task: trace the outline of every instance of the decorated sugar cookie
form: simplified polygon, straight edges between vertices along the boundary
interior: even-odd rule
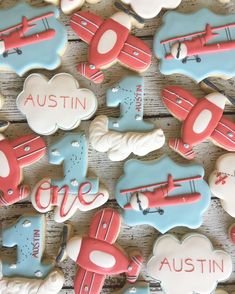
[[[209,94],[200,99],[196,99],[189,91],[177,86],[167,86],[162,92],[162,99],[165,105],[172,115],[181,121],[183,121],[182,126],[181,138],[174,139],[170,139],[168,144],[173,150],[189,160],[195,158],[195,152],[193,151],[193,147],[210,138],[214,144],[228,151],[235,151],[235,124],[223,115],[223,113],[225,106],[229,101],[227,97],[222,94],[217,92]]]
[[[67,247],[67,252],[69,257],[76,262],[79,267],[74,282],[75,293],[88,293],[97,294],[101,292],[106,276],[115,275],[125,273],[129,283],[135,283],[138,277],[143,260],[142,256],[137,250],[130,253],[129,257],[118,245],[114,244],[119,234],[121,225],[121,218],[117,211],[108,208],[102,210],[95,214],[91,222],[90,228],[87,236],[76,236],[69,240]]]
[[[176,8],[180,4],[182,0],[122,0],[125,4],[129,4],[132,8],[137,14],[145,19],[149,19],[153,18],[159,14],[162,8],[163,9],[172,9]]]
[[[212,194],[217,197],[221,199],[221,204],[224,209],[228,213],[233,217],[235,217],[235,211],[234,194],[233,192],[235,188],[235,154],[233,153],[228,153],[219,157],[216,163],[215,169],[212,173],[209,179],[209,183]]]
[[[37,68],[44,68],[50,70],[57,68],[61,62],[61,57],[66,48],[67,40],[67,35],[65,27],[58,21],[59,15],[58,9],[52,6],[37,8],[30,6],[25,3],[20,3],[14,7],[0,11],[0,17],[1,21],[0,30],[0,69],[13,69],[17,74],[22,75],[29,70]]]
[[[127,283],[120,291],[115,292],[115,294],[150,294],[150,288],[148,283],[142,281],[138,281],[134,284]]]
[[[180,165],[173,162],[169,157],[165,156],[157,160],[153,161],[148,161],[130,160],[125,163],[124,168],[124,174],[119,180],[116,187],[115,192],[117,202],[123,209],[123,216],[125,223],[131,226],[145,224],[151,225],[162,233],[164,233],[172,228],[179,226],[185,226],[189,228],[198,228],[202,222],[202,215],[210,205],[210,190],[207,184],[203,179],[204,175],[204,170],[202,166],[196,165]]]
[[[56,75],[50,80],[48,82],[47,78],[39,74],[31,74],[25,81],[23,90],[19,95],[17,99],[17,105],[20,111],[26,116],[29,126],[37,133],[44,135],[49,135],[55,133],[58,128],[65,130],[70,130],[75,128],[80,124],[81,120],[89,119],[95,112],[97,108],[97,100],[95,94],[90,90],[81,88],[76,80],[70,74],[62,73]]]
[[[42,158],[46,152],[46,147],[45,143],[41,137],[33,134],[25,135],[16,139],[9,141],[0,133],[0,167],[1,165],[0,174],[0,207],[5,206],[11,205],[25,198],[29,195],[30,190],[29,185],[21,184],[22,178],[22,169],[26,166],[32,164]]]
[[[154,51],[156,56],[161,60],[160,69],[161,73],[168,75],[176,73],[183,74],[188,76],[199,82],[205,78],[211,76],[221,76],[228,78],[235,76],[235,23],[233,14],[227,15],[217,15],[207,9],[202,9],[192,14],[184,14],[170,11],[164,15],[162,28],[156,32],[154,43]]]
[[[59,269],[55,268],[53,263],[46,262],[42,260],[44,254],[45,240],[45,231],[46,221],[44,215],[25,215],[20,217],[15,224],[3,230],[2,237],[3,246],[10,248],[17,246],[17,258],[15,263],[10,263],[4,259],[0,261],[0,294],[12,293],[29,294],[34,293],[41,294],[45,293],[50,294],[55,294],[59,292],[63,286],[64,280],[64,275]]]
[[[115,161],[123,160],[133,153],[140,156],[143,156],[163,146],[165,141],[165,137],[161,129],[155,129],[153,124],[147,122],[143,120],[144,97],[144,83],[143,78],[136,76],[128,76],[120,81],[120,82],[107,92],[106,102],[108,107],[120,107],[120,118],[112,118],[102,115],[96,117],[91,123],[89,131],[89,139],[92,146],[95,150],[102,152],[107,152],[110,160]]]
[[[78,65],[78,72],[95,83],[101,83],[104,79],[104,74],[102,70],[118,62],[132,70],[139,72],[147,70],[151,63],[151,51],[147,45],[140,39],[130,34],[131,28],[133,25],[137,25],[137,21],[133,15],[126,14],[124,11],[118,12],[106,20],[101,19],[100,17],[90,12],[77,12],[72,15],[70,26],[83,41],[89,44],[88,57],[88,62],[83,62]]]
[[[93,4],[98,2],[102,0],[45,0],[45,2],[52,3],[55,5],[59,5],[60,3],[62,11],[66,14],[69,14],[81,8],[85,1]]]
[[[36,210],[42,213],[45,213],[51,210],[54,210],[54,220],[57,222],[63,222],[69,219],[78,209],[82,211],[88,211],[103,205],[108,199],[109,195],[107,190],[100,184],[98,178],[91,178],[87,177],[88,159],[87,157],[88,153],[87,141],[84,133],[71,133],[64,136],[62,139],[50,146],[48,153],[50,164],[60,165],[63,164],[64,176],[60,179],[43,178],[39,183],[37,183],[31,195],[31,200],[33,205]]]
[[[169,294],[188,294],[197,293],[212,294],[218,283],[228,280],[232,273],[233,269],[232,257],[224,251],[220,250],[215,250],[209,239],[203,235],[197,234],[189,234],[184,236],[181,241],[172,235],[165,235],[157,239],[153,249],[153,255],[147,265],[147,274],[158,281],[161,285],[163,292]]]

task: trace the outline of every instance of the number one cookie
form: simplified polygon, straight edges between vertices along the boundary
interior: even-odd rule
[[[3,276],[9,277],[18,276],[22,276],[30,278],[45,278],[52,269],[52,264],[46,264],[41,261],[43,256],[44,247],[45,241],[45,217],[42,215],[33,215],[31,216],[24,216],[18,219],[17,223],[3,230],[3,246],[10,247],[17,246],[17,260],[15,263],[11,264],[3,262]]]
[[[154,129],[154,125],[143,120],[144,94],[144,82],[143,78],[136,76],[127,76],[111,89],[107,91],[107,105],[111,107],[116,107],[120,106],[120,118],[109,118],[103,115],[97,116],[91,124],[89,131],[89,137],[92,147],[99,152],[107,152],[110,160],[115,161],[123,160],[133,153],[140,156],[143,156],[162,147],[165,141],[165,137],[161,129]]]
[[[87,141],[84,133],[72,134],[65,135],[61,140],[54,144],[49,149],[49,160],[51,164],[59,165],[63,163],[64,177],[58,180],[46,178],[39,182],[32,193],[32,204],[38,211],[44,213],[51,210],[55,205],[55,221],[62,222],[68,219],[75,213],[78,208],[83,211],[87,211],[98,207],[104,204],[108,199],[108,193],[106,189],[100,185],[98,178],[90,178],[86,177],[88,165],[87,154],[88,156],[87,145]]]

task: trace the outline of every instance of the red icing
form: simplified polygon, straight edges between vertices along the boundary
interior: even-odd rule
[[[0,32],[1,40],[4,41],[5,51],[8,51],[12,49],[19,48],[29,45],[48,40],[54,37],[56,33],[54,29],[49,29],[45,31],[36,33],[37,34],[28,34],[33,27],[35,26],[35,22],[44,18],[50,17],[54,15],[53,13],[49,13],[42,15],[29,20],[25,17],[22,18],[22,23],[6,29],[1,31]]]
[[[28,196],[29,192],[28,186],[20,186],[21,176],[21,170],[24,166],[29,165],[39,160],[46,152],[46,146],[43,140],[40,136],[36,136],[32,134],[21,137],[10,142],[5,139],[0,142],[0,150],[5,156],[8,162],[10,169],[9,175],[6,177],[0,177],[1,196],[0,197],[0,206],[9,205],[19,201]]]
[[[99,83],[103,81],[103,76],[101,69],[110,65],[116,61],[120,61],[120,63],[129,68],[138,71],[143,71],[147,69],[151,63],[151,52],[147,45],[141,40],[133,36],[129,35],[129,30],[122,24],[111,18],[105,21],[102,20],[97,16],[89,12],[78,12],[72,15],[70,24],[79,37],[90,45],[88,57],[88,63],[83,63],[78,66],[78,72],[94,82]],[[100,41],[104,35],[107,31],[111,31],[118,37],[112,48],[107,52],[101,54],[98,50],[98,46]]]
[[[120,229],[121,219],[120,215],[115,211],[111,209],[105,209],[98,212],[93,219],[90,227],[89,236],[82,239],[81,247],[77,259],[77,263],[80,267],[77,273],[74,283],[75,294],[86,293],[98,294],[101,291],[104,281],[106,275],[113,275],[121,273],[126,273],[128,282],[134,283],[138,276],[143,259],[139,253],[135,252],[132,256],[128,257],[125,253],[113,244],[116,240]],[[115,259],[115,263],[110,267],[108,267],[104,259],[104,268],[100,265],[95,264],[91,257],[92,253],[97,251],[111,256]]]
[[[168,177],[168,182],[165,183],[161,185],[155,185],[159,188],[155,188],[152,192],[146,191],[141,191],[142,194],[147,197],[148,201],[148,208],[153,208],[165,206],[171,206],[183,204],[187,204],[199,201],[201,197],[201,193],[191,193],[179,195],[169,196],[168,197],[169,193],[180,187],[181,186],[175,183],[190,181],[195,179],[195,177],[187,178],[188,179],[174,180],[171,174]],[[124,206],[125,209],[132,209],[132,207],[130,203],[129,203]],[[121,194],[125,194],[131,191],[130,190],[126,191],[124,191],[126,190],[122,191],[121,190]],[[135,192],[141,188],[136,188],[138,189],[132,189],[132,192]],[[150,185],[150,187],[144,186],[146,187],[141,187],[144,189],[149,188],[154,185]],[[141,211],[141,204],[140,205],[139,203]]]
[[[177,86],[169,86],[164,89],[162,93],[162,98],[164,103],[168,109],[174,116],[180,120],[183,120],[182,133],[181,139],[169,139],[169,146],[187,159],[193,159],[195,156],[194,152],[192,148],[210,137],[218,145],[229,151],[235,151],[235,124],[223,116],[223,108],[221,108],[214,103],[212,99],[209,101],[206,96],[198,101],[191,93]],[[194,129],[195,123],[204,110],[210,112],[211,118],[204,126],[200,118],[202,129],[196,132]],[[207,114],[206,118],[208,118]]]
[[[216,31],[223,29],[234,26],[235,24],[226,25],[218,27],[213,28],[208,24],[207,24],[204,31],[202,32],[195,33],[180,37],[178,37],[163,41],[160,43],[165,44],[175,41],[179,41],[186,46],[187,50],[187,57],[195,56],[205,54],[210,54],[227,51],[234,50],[235,48],[235,43],[234,41],[222,42],[217,42],[212,44],[208,44],[208,42],[214,39],[217,35]],[[170,54],[166,55],[166,59],[173,59],[174,57]],[[193,38],[190,40],[184,40],[184,38]]]

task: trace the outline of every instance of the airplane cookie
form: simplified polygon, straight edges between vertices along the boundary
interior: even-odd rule
[[[108,19],[104,20],[98,16],[90,12],[79,11],[73,14],[71,18],[70,25],[77,35],[85,42],[89,44],[88,57],[88,62],[83,62],[79,64],[77,68],[79,73],[95,83],[101,83],[104,79],[104,74],[102,70],[107,68],[117,62],[130,69],[139,72],[147,71],[151,63],[151,50],[142,40],[130,34],[132,26],[138,24],[139,17],[132,14],[128,14],[122,11],[116,13]]]
[[[29,70],[37,68],[44,68],[50,70],[57,68],[61,62],[61,57],[66,49],[67,41],[67,35],[65,27],[58,21],[59,15],[59,10],[52,6],[37,8],[31,6],[25,3],[21,3],[9,9],[2,9],[0,12],[0,17],[2,21],[0,27],[0,69],[5,70],[6,68],[14,70],[18,75],[22,75]]]
[[[46,2],[51,3],[55,5],[59,5],[60,3],[61,9],[65,14],[69,14],[75,11],[80,9],[83,5],[85,2],[93,4],[100,2],[102,0],[43,0]]]
[[[210,294],[214,292],[218,283],[223,282],[229,279],[233,271],[233,264],[231,256],[224,251],[214,249],[212,244],[206,236],[194,233],[196,234],[187,234],[180,240],[173,235],[168,234],[158,238],[153,248],[153,255],[147,263],[147,274],[160,283],[163,292],[169,294],[180,294],[199,293]]]
[[[99,184],[99,178],[87,178],[88,158],[88,150],[87,141],[84,133],[71,133],[64,136],[64,137],[50,147],[48,151],[49,161],[52,164],[59,165],[63,164],[64,176],[60,179],[45,178],[38,182],[31,193],[31,200],[34,207],[38,212],[45,213],[54,209],[54,220],[60,223],[65,221],[75,214],[78,209],[82,211],[88,211],[103,205],[109,199],[109,194],[103,185]]]
[[[2,245],[9,248],[17,247],[17,260],[13,263],[9,263],[9,260],[0,260],[0,294],[13,293],[27,294],[34,293],[41,294],[45,293],[50,294],[54,294],[59,293],[64,283],[64,275],[59,269],[54,267],[54,263],[41,261],[44,255],[46,223],[45,216],[41,215],[23,215],[18,219],[16,223],[9,227],[3,229],[2,238]]]
[[[0,184],[1,188],[0,203],[0,207],[5,206],[9,206],[29,196],[30,190],[29,185],[21,184],[22,176],[22,169],[26,166],[32,164],[36,162],[44,156],[46,152],[46,147],[45,143],[41,137],[33,134],[25,135],[16,139],[8,141],[1,133],[0,136],[0,163],[1,167],[0,174]]]
[[[145,19],[149,19],[153,18],[159,14],[162,9],[173,9],[180,5],[180,4],[182,0],[121,0],[123,3],[131,5],[132,9],[141,17]]]
[[[189,91],[177,86],[169,86],[162,90],[162,98],[163,102],[172,115],[181,121],[183,121],[182,125],[181,138],[173,139],[169,139],[169,145],[173,150],[189,160],[193,159],[195,155],[193,148],[195,146],[210,138],[214,144],[228,151],[235,151],[235,124],[223,115],[223,113],[225,106],[229,101],[229,97],[217,92],[211,93],[200,99],[196,99]]]
[[[81,120],[87,120],[95,113],[98,105],[96,96],[93,92],[87,89],[80,88],[78,83],[71,74],[61,73],[56,75],[48,81],[45,76],[38,74],[32,74],[25,79],[23,90],[18,96],[16,101],[18,109],[26,116],[29,125],[34,132],[43,135],[49,135],[55,133],[58,129],[69,130],[76,128],[80,124]]]
[[[123,160],[133,153],[140,156],[143,156],[162,147],[165,142],[165,137],[163,131],[155,128],[154,124],[144,121],[143,117],[144,99],[144,81],[142,77],[136,76],[129,76],[124,78],[115,86],[107,91],[106,104],[110,107],[118,107],[120,104],[120,111],[121,113],[119,118],[111,118],[104,115],[97,116],[91,123],[89,130],[89,141],[94,149],[100,152],[107,152],[109,159],[113,161],[118,161]]]
[[[161,73],[167,75],[177,73],[186,75],[193,78],[197,83],[208,77],[213,76],[221,76],[229,79],[235,75],[235,27],[234,14],[226,15],[219,15],[214,13],[207,9],[202,9],[192,14],[184,14],[176,12],[168,12],[164,15],[162,28],[157,31],[154,40],[154,51],[156,56],[161,60],[160,69]]]
[[[75,293],[88,293],[97,294],[101,292],[105,279],[107,275],[115,275],[125,273],[128,282],[133,284],[137,280],[143,260],[142,256],[137,250],[132,252],[129,256],[119,247],[114,244],[119,234],[121,225],[121,216],[113,209],[108,208],[102,210],[95,214],[91,222],[88,236],[76,236],[69,240],[66,249],[68,255],[79,267],[74,282]]]
[[[212,194],[217,197],[221,199],[221,204],[225,211],[233,217],[235,217],[235,212],[234,193],[233,193],[235,186],[235,180],[234,182],[235,176],[235,154],[233,153],[228,153],[219,157],[216,163],[215,169],[210,176],[209,180],[209,184]]]
[[[164,233],[172,228],[179,226],[184,226],[192,229],[197,228],[202,224],[202,216],[209,206],[211,195],[210,190],[207,184],[204,180],[204,170],[202,166],[198,165],[181,165],[177,164],[168,157],[165,156],[153,161],[128,160],[124,165],[124,174],[119,180],[116,186],[115,191],[116,200],[122,208],[122,214],[125,224],[132,226],[146,224],[153,226],[162,233]]]

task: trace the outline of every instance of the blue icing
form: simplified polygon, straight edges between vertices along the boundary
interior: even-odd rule
[[[160,42],[167,39],[193,33],[200,31],[204,31],[207,23],[212,27],[235,23],[235,14],[225,15],[217,15],[206,9],[202,9],[197,12],[192,14],[184,14],[176,12],[167,12],[164,16],[163,21],[163,25],[160,30],[156,32],[154,40],[154,51],[156,56],[161,60],[160,67],[161,73],[169,75],[169,74],[178,73],[186,75],[192,78],[198,82],[209,76],[218,76],[219,74],[226,75],[230,77],[235,75],[235,49],[220,53],[203,54],[198,56],[202,61],[197,63],[194,57],[190,57],[188,61],[184,63],[180,60],[173,59],[169,60],[165,59],[166,54],[170,52],[170,48],[169,45],[163,46]],[[235,42],[235,26],[225,30],[226,29],[217,31],[219,35],[208,42],[208,44],[222,41],[224,42],[228,41],[228,34],[230,34],[232,40]]]
[[[10,247],[17,246],[17,260],[14,266],[7,263],[3,262],[3,276],[10,277],[17,276],[31,278],[45,278],[52,269],[54,265],[50,264],[42,263],[41,260],[43,256],[43,253],[45,241],[45,217],[41,215],[33,215],[31,216],[23,216],[18,219],[17,223],[3,230],[2,236],[3,242],[3,246]]]
[[[202,166],[196,165],[179,165],[174,162],[167,156],[164,156],[157,160],[145,162],[144,161],[132,160],[127,161],[124,167],[124,175],[119,180],[117,184],[115,193],[118,204],[123,208],[130,200],[130,193],[124,194],[119,193],[122,190],[129,189],[167,181],[168,175],[171,174],[174,179],[188,178],[190,177],[201,176],[202,179],[191,182],[180,183],[181,187],[170,192],[170,196],[179,195],[195,192],[201,193],[201,198],[196,202],[187,204],[167,206],[152,208],[146,213],[131,209],[123,209],[123,217],[125,222],[129,225],[133,226],[135,225],[148,224],[158,229],[162,234],[173,228],[179,226],[185,226],[189,228],[198,228],[202,222],[202,215],[206,210],[209,207],[211,194],[207,183],[203,180],[204,170]],[[154,191],[152,190],[148,189],[148,191]]]
[[[130,293],[139,294],[150,294],[149,284],[147,283],[139,282],[137,281],[136,283],[132,284],[128,284],[125,286],[124,287],[121,291],[122,294],[132,294]]]
[[[56,143],[50,146],[49,151],[49,162],[52,164],[59,165],[63,163],[64,177],[58,180],[52,178],[52,185],[55,186],[62,187],[66,185],[69,187],[70,193],[74,194],[78,194],[78,189],[81,184],[85,182],[91,182],[91,189],[90,194],[97,194],[99,187],[99,182],[98,178],[88,178],[86,177],[88,166],[88,149],[86,137],[84,133],[71,133],[66,135]],[[84,187],[86,188],[82,191],[85,193],[88,187]]]
[[[60,56],[65,49],[67,42],[67,34],[66,29],[57,19],[59,16],[59,11],[56,7],[50,6],[39,8],[35,8],[25,3],[21,3],[10,9],[0,10],[0,17],[1,21],[0,26],[0,30],[6,29],[22,22],[22,17],[24,16],[28,19],[50,12],[54,12],[54,16],[46,18],[50,29],[56,30],[56,35],[51,39],[34,44],[25,46],[21,48],[23,54],[10,54],[6,57],[0,54],[0,67],[7,67],[13,69],[17,74],[22,75],[27,71],[34,68],[45,68],[50,70],[54,69],[60,65],[61,60]],[[36,26],[31,28],[26,34],[26,36],[45,31],[44,21],[40,20],[35,22]]]
[[[145,122],[143,119],[144,95],[144,81],[142,77],[136,76],[130,76],[123,79],[116,85],[111,89],[107,90],[107,96],[106,101],[108,107],[117,107],[120,105],[120,118],[109,118],[109,130],[112,130],[120,132],[135,131],[146,131],[151,130],[155,127],[153,124]]]

